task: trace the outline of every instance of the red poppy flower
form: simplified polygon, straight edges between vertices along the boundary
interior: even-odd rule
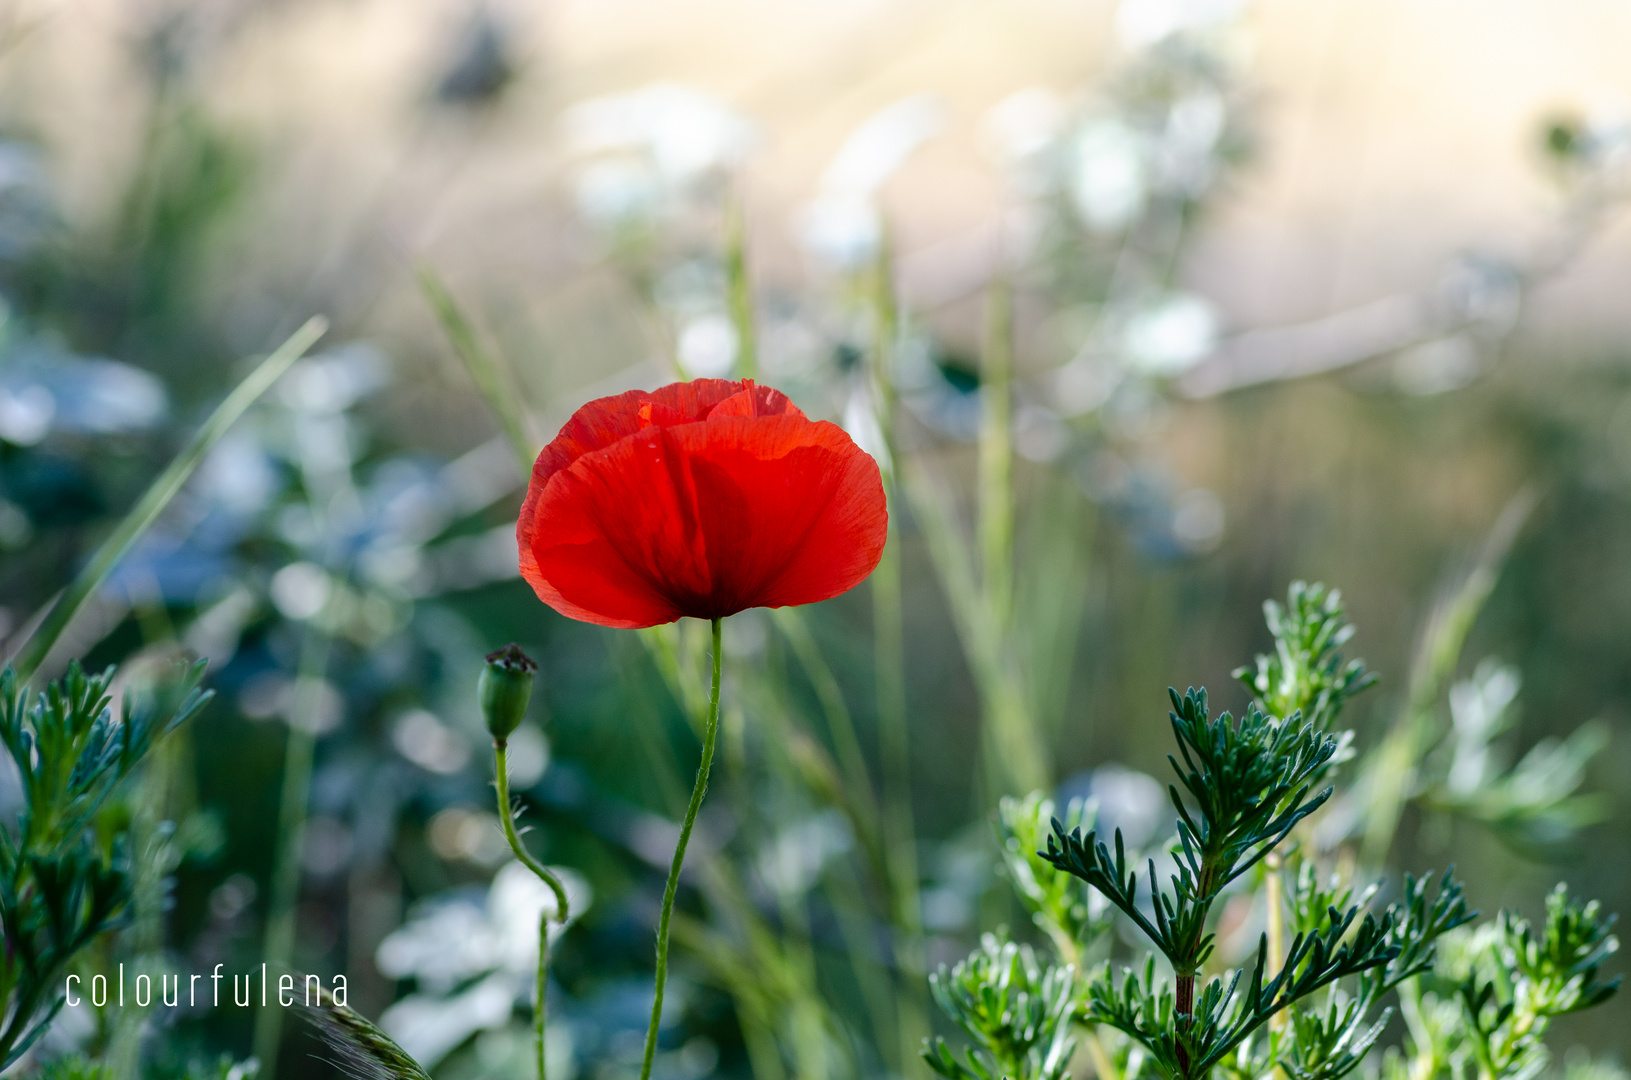
[[[839,426],[809,419],[780,392],[745,381],[702,379],[595,400],[579,409],[537,459],[517,528],[521,573],[543,601],[569,618],[629,629],[662,624],[687,616],[712,619],[749,608],[809,604],[843,593],[863,580],[879,562],[887,531],[887,511],[878,466]]]

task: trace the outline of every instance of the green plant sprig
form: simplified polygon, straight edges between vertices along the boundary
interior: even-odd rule
[[[1603,1004],[1616,993],[1621,980],[1597,981],[1601,962],[1618,948],[1617,938],[1610,932],[1616,917],[1603,915],[1597,902],[1582,903],[1571,899],[1561,883],[1547,898],[1545,923],[1537,935],[1528,921],[1503,912],[1488,949],[1457,987],[1466,1029],[1465,1041],[1481,1080],[1521,1080],[1539,1071],[1548,1059],[1543,1038],[1552,1018]]]
[[[1266,712],[1284,719],[1298,712],[1311,724],[1322,729],[1330,729],[1349,700],[1378,681],[1375,673],[1368,672],[1362,660],[1345,661],[1340,648],[1354,635],[1355,627],[1347,621],[1340,590],[1298,581],[1290,585],[1286,607],[1271,599],[1264,603],[1265,618],[1275,643],[1274,653],[1257,655],[1255,666],[1244,666],[1233,671],[1233,677],[1244,685]]]
[[[1051,864],[1086,881],[1135,922],[1172,964],[1180,979],[1191,978],[1212,953],[1213,937],[1206,929],[1209,910],[1225,886],[1259,862],[1300,822],[1330,798],[1331,788],[1311,796],[1308,780],[1319,773],[1337,749],[1337,742],[1294,716],[1283,723],[1251,707],[1237,724],[1228,712],[1209,718],[1206,691],[1192,688],[1183,696],[1169,690],[1174,711],[1169,715],[1185,765],[1168,756],[1180,780],[1198,804],[1193,815],[1173,785],[1168,790],[1179,817],[1178,873],[1171,877],[1171,894],[1157,887],[1153,858],[1149,863],[1154,921],[1137,905],[1138,874],[1128,870],[1120,830],[1116,830],[1114,859],[1095,831],[1083,837],[1079,827],[1068,831],[1058,820],[1041,856]]]
[[[948,970],[930,976],[931,993],[938,1004],[976,1043],[959,1058],[940,1037],[933,1040],[924,1050],[924,1059],[935,1072],[949,1080],[1065,1080],[1075,1043],[1070,1034],[1070,1021],[1079,993],[1075,967],[1041,965],[1031,948],[987,933],[975,953]]]
[[[1083,881],[1048,862],[1039,853],[1050,822],[1056,820],[1055,803],[1038,792],[1021,799],[1006,797],[1000,801],[996,826],[1006,875],[1021,901],[1031,913],[1033,922],[1046,933],[1062,960],[1081,969],[1081,952],[1109,927],[1108,908]],[[1064,827],[1074,830],[1091,826],[1097,809],[1082,799],[1073,800],[1063,809]]]
[[[100,937],[124,924],[133,889],[126,827],[101,822],[110,799],[159,738],[199,712],[212,695],[199,688],[204,662],[186,665],[164,689],[125,694],[117,718],[110,706],[114,668],[88,676],[75,660],[63,676],[35,695],[10,668],[0,673],[0,740],[18,770],[24,802],[13,829],[0,828],[0,924],[7,945],[0,960],[0,1071],[16,1063],[48,1027],[65,1000],[58,981],[78,955]]]

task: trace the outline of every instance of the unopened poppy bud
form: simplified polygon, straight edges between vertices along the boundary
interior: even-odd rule
[[[495,740],[504,741],[520,725],[528,707],[537,666],[518,646],[512,643],[486,656],[486,664],[478,682],[478,696],[486,725]]]

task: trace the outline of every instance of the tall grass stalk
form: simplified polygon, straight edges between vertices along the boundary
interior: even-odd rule
[[[82,605],[99,589],[113,569],[155,522],[201,464],[218,441],[256,400],[327,331],[326,319],[314,316],[260,363],[228,395],[113,530],[53,605],[22,648],[13,665],[20,679],[26,681],[33,676]]]
[[[870,581],[873,609],[875,695],[881,764],[882,821],[887,853],[891,916],[897,931],[892,937],[894,959],[902,985],[897,1004],[897,1055],[901,1074],[909,1076],[919,1072],[918,1051],[929,1032],[916,834],[912,804],[909,714],[907,705],[901,564],[898,452],[895,439],[894,355],[900,332],[899,310],[895,291],[892,247],[886,234],[880,243],[871,281],[872,332],[871,387],[878,428],[883,440],[882,476],[891,512],[887,542]]]
[[[1015,509],[1012,434],[1013,325],[1011,284],[1003,277],[991,284],[987,299],[985,344],[981,366],[981,417],[978,448],[977,542],[980,562],[978,622],[969,635],[987,655],[979,666],[986,673],[981,685],[985,716],[987,779],[995,794],[1019,795],[1048,786],[1048,773],[1043,746],[1018,665],[1017,632],[1013,617],[1014,531]]]
[[[1394,839],[1404,804],[1415,795],[1419,759],[1434,742],[1441,727],[1436,708],[1446,685],[1453,678],[1470,630],[1498,580],[1500,569],[1539,498],[1538,490],[1525,486],[1508,501],[1460,581],[1440,597],[1433,610],[1415,656],[1405,702],[1390,724],[1387,734],[1362,773],[1361,783],[1367,795],[1366,824],[1360,851],[1362,865],[1382,867]]]
[[[448,288],[429,266],[421,266],[418,271],[420,286],[450,342],[503,431],[515,454],[524,476],[528,476],[539,447],[529,432],[524,412],[508,378],[496,359],[482,346],[479,336]]]
[[[311,624],[305,631],[289,718],[279,809],[276,853],[271,883],[263,956],[270,972],[289,970],[294,942],[303,848],[320,706],[332,640],[326,629]],[[274,1078],[282,1032],[282,1008],[261,1008],[257,1013],[252,1047],[265,1075]]]
[[[725,263],[728,307],[736,335],[735,369],[738,378],[751,379],[757,376],[757,337],[751,281],[749,275],[745,216],[741,206],[733,204],[727,212]]]

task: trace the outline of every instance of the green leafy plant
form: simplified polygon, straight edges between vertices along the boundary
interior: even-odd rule
[[[1082,951],[1110,926],[1103,894],[1092,891],[1084,882],[1057,868],[1039,853],[1046,839],[1049,823],[1055,820],[1054,803],[1037,792],[1022,799],[1004,798],[999,805],[998,831],[1006,874],[1022,903],[1032,914],[1033,922],[1047,934],[1058,953],[1068,963],[1080,965]],[[1084,800],[1074,800],[1064,809],[1064,827],[1074,830],[1090,825],[1097,811]]]
[[[1410,1032],[1404,1053],[1389,1052],[1387,1080],[1430,1080],[1475,1065],[1480,1080],[1528,1080],[1548,1060],[1542,1040],[1551,1017],[1601,1004],[1618,986],[1598,979],[1600,964],[1617,946],[1597,905],[1572,902],[1561,885],[1551,897],[1542,929],[1506,913],[1477,933],[1462,929],[1474,918],[1453,875],[1405,877],[1393,903],[1377,910],[1378,885],[1357,889],[1354,878],[1322,864],[1308,823],[1335,791],[1327,781],[1347,753],[1352,733],[1332,730],[1346,703],[1375,680],[1360,660],[1345,661],[1340,648],[1353,635],[1337,591],[1297,583],[1284,606],[1265,605],[1276,650],[1235,673],[1255,697],[1241,714],[1212,714],[1204,688],[1170,693],[1176,782],[1167,788],[1177,818],[1165,885],[1153,856],[1145,855],[1143,877],[1120,832],[1101,840],[1091,806],[1072,803],[1039,850],[1040,818],[1054,809],[1041,794],[1003,802],[998,813],[1002,859],[1021,902],[1055,949],[1059,962],[1050,965],[1022,946],[988,934],[972,957],[931,980],[935,999],[975,1045],[960,1058],[938,1038],[925,1046],[926,1063],[949,1080],[989,1080],[997,1076],[1064,1080],[1074,1031],[1086,1034],[1097,1072],[1108,1080],[1130,1080],[1148,1063],[1163,1080],[1197,1080],[1217,1072],[1245,1080],[1278,1073],[1293,1080],[1338,1080],[1358,1067],[1381,1037],[1393,1012],[1382,1002],[1396,991]],[[1109,959],[1082,975],[1085,947],[1105,936],[1095,897],[1125,918],[1149,943],[1117,976]],[[1239,901],[1263,912],[1266,928],[1246,962],[1232,969],[1218,962],[1220,910]],[[1142,1054],[1107,1052],[1106,1028]]]
[[[199,712],[211,695],[198,687],[204,663],[188,664],[168,686],[126,693],[117,714],[110,705],[114,668],[88,676],[75,661],[63,677],[35,694],[9,668],[0,674],[0,737],[18,772],[23,798],[21,812],[10,830],[0,829],[0,922],[4,926],[6,949],[0,960],[0,996],[5,1024],[0,1030],[0,1069],[11,1066],[43,1034],[65,1000],[63,979],[78,956],[104,935],[123,924],[131,903],[134,886],[129,847],[129,814],[120,812],[115,795],[160,738]]]
[[[935,1039],[924,1055],[934,1070],[951,1080],[1064,1080],[1075,1042],[1070,1035],[1070,1020],[1078,994],[1075,966],[1044,966],[1031,948],[987,933],[976,952],[950,970],[929,977],[934,1000],[972,1039],[976,1045],[959,1058],[942,1039]]]

